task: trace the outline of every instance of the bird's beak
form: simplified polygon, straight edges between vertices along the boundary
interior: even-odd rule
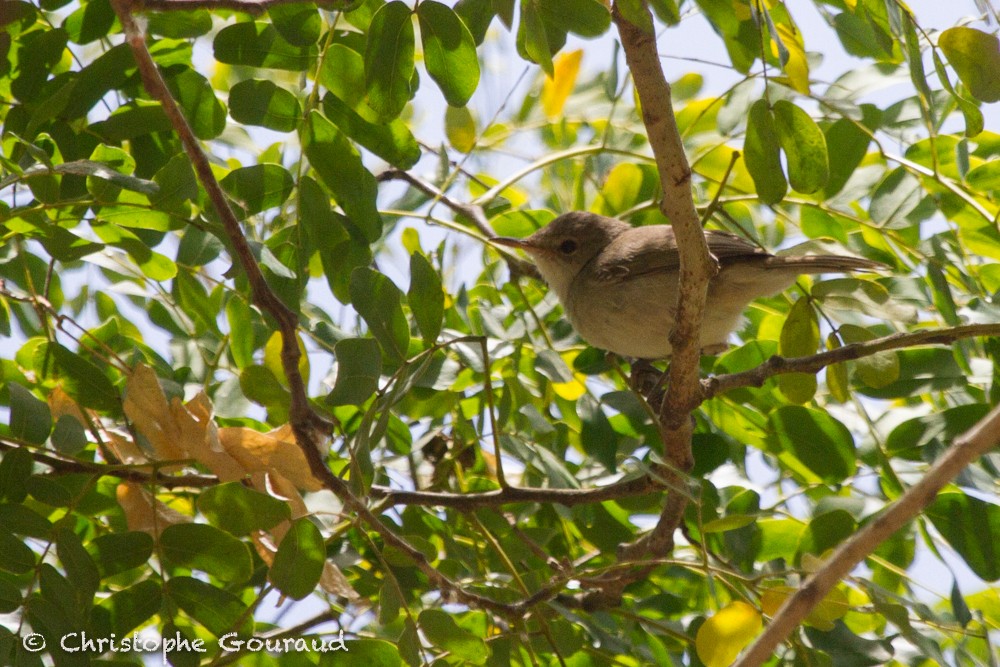
[[[524,240],[511,237],[495,237],[489,240],[494,244],[514,248],[527,249],[531,247]]]

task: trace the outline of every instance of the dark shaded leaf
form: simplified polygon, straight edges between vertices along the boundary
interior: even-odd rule
[[[287,503],[274,497],[251,489],[238,482],[229,482],[208,488],[198,496],[197,507],[212,524],[236,536],[244,536],[258,530],[269,530],[282,521],[290,520],[290,509]]]
[[[394,0],[380,7],[372,19],[364,55],[366,88],[370,106],[384,120],[391,120],[399,115],[411,97],[410,84],[414,69],[415,40],[411,10],[404,2]]]
[[[280,543],[268,576],[270,581],[284,594],[299,601],[312,593],[316,589],[323,571],[326,555],[324,539],[319,530],[310,519],[303,517],[294,522]]]
[[[248,546],[228,533],[207,524],[181,523],[172,525],[164,529],[160,537],[161,550],[164,558],[173,564],[206,572],[224,581],[238,583],[246,581],[252,573],[252,562]]]
[[[827,482],[840,482],[855,472],[857,467],[854,440],[849,430],[840,422],[825,412],[798,406],[784,406],[772,412],[769,419],[775,437],[783,450],[793,455],[812,472]]]

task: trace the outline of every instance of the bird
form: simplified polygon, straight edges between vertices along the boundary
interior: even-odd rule
[[[674,325],[679,279],[680,257],[672,226],[660,224],[635,226],[621,220],[585,211],[572,211],[559,216],[527,238],[493,237],[492,244],[523,250],[533,260],[541,276],[557,296],[576,332],[590,345],[629,358],[647,360],[667,359],[672,351],[669,337]],[[744,311],[753,300],[779,293],[793,284],[799,275],[882,270],[887,266],[869,259],[835,255],[781,256],[773,254],[736,235],[717,230],[704,231],[709,251],[719,262],[719,272],[710,280],[704,312],[700,343],[703,353],[715,354],[728,348],[728,336],[742,324]]]

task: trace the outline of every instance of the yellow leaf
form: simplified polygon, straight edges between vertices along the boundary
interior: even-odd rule
[[[643,181],[643,170],[637,165],[626,161],[615,166],[608,175],[601,190],[600,196],[605,206],[605,211],[612,215],[620,213],[635,206],[639,202]]]
[[[554,70],[552,78],[546,78],[542,86],[541,99],[543,110],[548,118],[553,119],[561,116],[565,103],[573,89],[579,72],[583,51],[577,50],[561,54],[553,60]]]
[[[780,22],[776,27],[779,35],[788,53],[788,60],[784,66],[784,71],[788,76],[793,88],[798,92],[804,95],[808,95],[810,91],[809,86],[809,68],[801,36],[795,28]]]
[[[286,478],[299,489],[314,491],[322,488],[322,484],[312,475],[306,458],[296,441],[289,425],[285,425],[265,434],[246,427],[226,427],[219,429],[218,436],[223,449],[238,462],[248,472],[260,471],[264,472],[275,471]]]
[[[266,343],[264,353],[264,366],[271,370],[282,386],[288,388],[288,383],[281,356],[283,339],[280,331],[275,331]],[[308,386],[310,369],[307,351],[301,339],[297,337],[300,354],[298,368],[304,384]]]
[[[138,432],[147,438],[154,450],[155,458],[159,460],[173,460],[187,458],[188,448],[182,439],[181,430],[177,422],[177,413],[167,401],[154,371],[146,365],[138,365],[130,374],[126,384],[124,411]]]
[[[698,656],[707,667],[727,667],[733,663],[739,654],[761,630],[762,620],[760,613],[752,606],[744,602],[737,601],[729,604],[704,622],[697,632],[696,641],[696,648]]]
[[[466,107],[458,107],[448,106],[445,113],[445,134],[452,147],[463,153],[469,153],[475,147],[477,140],[477,133],[475,120],[470,110]]]
[[[53,421],[58,421],[59,418],[65,415],[69,415],[77,419],[85,427],[88,423],[84,413],[74,399],[69,396],[61,387],[57,386],[49,393],[47,399]]]
[[[124,482],[118,485],[116,492],[117,501],[123,510],[129,530],[146,532],[156,537],[168,526],[181,523],[187,523],[192,521],[191,517],[182,514],[158,501],[147,491],[139,485],[131,482]]]
[[[826,631],[833,629],[835,621],[841,618],[853,608],[846,592],[839,587],[834,589],[809,612],[804,621],[807,625]],[[789,586],[776,586],[763,591],[761,598],[761,608],[766,615],[773,617],[784,602],[798,590]]]

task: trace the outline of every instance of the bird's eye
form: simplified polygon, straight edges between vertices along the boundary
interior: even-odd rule
[[[577,243],[571,239],[566,239],[560,244],[558,248],[560,252],[567,255],[571,254],[576,251],[577,247]]]

